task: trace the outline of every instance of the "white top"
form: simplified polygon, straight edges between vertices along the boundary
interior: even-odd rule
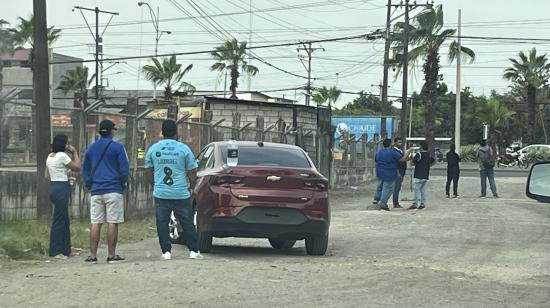
[[[68,168],[67,166],[72,160],[67,153],[63,152],[53,153],[49,154],[47,158],[46,165],[48,169],[50,177],[50,181],[55,182],[64,182],[68,181]]]

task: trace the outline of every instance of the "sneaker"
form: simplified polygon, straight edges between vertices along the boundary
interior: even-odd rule
[[[373,200],[373,204],[372,202],[373,205],[378,205],[379,201],[377,200]]]
[[[496,194],[495,193],[494,198],[498,198],[496,199],[500,198],[498,194]]]
[[[487,196],[485,195],[481,195],[477,198],[484,198]]]
[[[387,207],[380,207],[381,210],[386,211],[390,211],[389,207],[385,206]]]
[[[448,194],[447,193],[446,198],[450,198],[450,195]]]
[[[191,259],[204,259],[204,258],[200,253],[200,251],[194,252],[196,251],[191,251],[189,257]]]
[[[409,210],[414,210],[418,209],[417,205],[416,204],[412,204],[408,209]]]
[[[52,258],[63,260],[67,260],[69,257],[62,254],[59,254],[55,256]]]
[[[416,209],[420,210],[425,209],[425,205],[422,204]]]
[[[394,210],[395,209],[400,208],[404,208],[399,204],[395,204],[397,205],[393,205]]]
[[[458,195],[453,195],[453,198],[458,198]]]
[[[164,252],[166,253],[161,254],[161,260],[171,260],[171,252],[169,251]]]
[[[107,258],[107,263],[110,264],[114,264],[121,263],[125,261],[125,258],[122,257],[118,255],[115,255],[115,256]]]
[[[87,263],[93,264],[97,264],[97,257],[94,257],[88,256],[84,261]]]

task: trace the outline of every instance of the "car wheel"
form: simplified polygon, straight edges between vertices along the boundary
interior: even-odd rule
[[[324,235],[307,237],[305,240],[305,245],[307,254],[312,255],[325,255],[328,245],[328,234]]]
[[[195,218],[195,222],[197,231],[197,235],[198,247],[199,251],[206,253],[208,253],[211,251],[213,238],[212,235],[206,232],[202,232],[200,229],[200,225],[198,222],[197,215]]]
[[[289,240],[279,239],[269,238],[269,242],[273,248],[278,249],[290,249],[295,245],[296,241],[297,240]]]

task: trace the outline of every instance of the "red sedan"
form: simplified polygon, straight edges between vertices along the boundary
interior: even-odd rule
[[[197,157],[198,165],[198,178],[194,191],[194,200],[199,241],[199,248],[203,253],[211,250],[213,237],[232,237],[267,238],[272,246],[277,249],[291,249],[297,240],[305,240],[306,252],[311,255],[324,255],[327,249],[330,219],[330,210],[328,198],[328,180],[318,172],[306,153],[299,147],[284,144],[229,141],[212,143],[204,148]],[[228,154],[237,156],[237,161],[232,161],[228,164]]]

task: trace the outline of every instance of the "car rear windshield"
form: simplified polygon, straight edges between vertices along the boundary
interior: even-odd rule
[[[238,146],[238,165],[243,166],[265,166],[309,169],[311,166],[304,152],[298,149],[290,148],[262,147],[257,146]],[[227,146],[221,146],[220,146],[225,164],[227,161]]]

